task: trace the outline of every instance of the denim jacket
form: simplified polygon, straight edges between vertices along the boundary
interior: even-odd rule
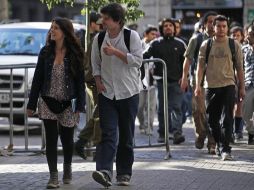
[[[45,47],[41,49],[39,56],[32,83],[32,85],[29,97],[29,101],[27,107],[27,108],[32,110],[36,110],[38,101],[39,95],[43,96],[49,94],[51,80],[51,76],[54,62],[55,56],[53,53],[46,57],[45,55],[45,51],[46,47]],[[79,68],[76,72],[76,77],[74,78],[71,73],[70,62],[69,58],[65,56],[64,61],[64,68],[65,74],[64,78],[65,84],[64,83],[65,88],[65,92],[66,96],[65,100],[69,100],[76,99],[76,111],[84,112],[85,102],[85,98],[84,75],[84,70]]]

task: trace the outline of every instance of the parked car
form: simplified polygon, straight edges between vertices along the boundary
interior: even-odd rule
[[[51,23],[49,22],[20,22],[18,23],[4,24],[0,25],[0,65],[15,65],[28,63],[32,63],[36,64],[39,52],[41,48],[45,45],[47,33],[48,33]],[[26,105],[24,103],[24,94],[25,86],[24,82],[25,70],[23,69],[14,69],[13,72],[13,112],[14,124],[24,124],[24,113]],[[9,117],[10,111],[10,70],[0,70],[0,117]],[[85,26],[78,24],[73,24],[76,32],[80,39],[84,40],[85,30]],[[32,81],[35,68],[31,68],[33,69],[28,69],[28,91],[31,87]]]

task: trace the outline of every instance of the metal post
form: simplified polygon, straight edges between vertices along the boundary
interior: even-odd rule
[[[24,104],[25,102],[24,107],[24,126],[25,142],[25,149],[27,152],[28,148],[28,121],[26,109],[26,106],[28,102],[28,68],[25,68],[24,89]]]
[[[9,147],[13,147],[13,129],[14,131],[13,126],[13,70],[11,67],[10,72],[10,113],[9,117],[10,129],[10,143]]]

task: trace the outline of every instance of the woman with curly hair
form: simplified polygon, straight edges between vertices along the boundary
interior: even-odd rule
[[[85,96],[84,83],[83,56],[83,50],[78,40],[75,35],[73,26],[69,19],[57,17],[58,18],[53,19],[47,38],[46,45],[41,49],[38,60],[33,79],[32,86],[27,107],[27,116],[34,116],[38,101],[38,113],[39,117],[44,123],[46,135],[46,156],[50,174],[50,178],[47,185],[47,188],[59,188],[57,164],[57,146],[58,136],[59,134],[63,148],[64,159],[63,170],[63,184],[70,184],[72,177],[71,165],[72,161],[74,126],[78,123],[79,117],[79,112],[84,112]]]

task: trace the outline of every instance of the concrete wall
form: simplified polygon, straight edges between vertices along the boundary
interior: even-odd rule
[[[147,25],[150,24],[157,26],[158,26],[158,22],[163,18],[172,16],[171,0],[141,0],[140,3],[140,9],[141,9],[145,12],[145,16],[137,21],[138,26],[139,24],[138,31],[141,35],[142,34]]]

